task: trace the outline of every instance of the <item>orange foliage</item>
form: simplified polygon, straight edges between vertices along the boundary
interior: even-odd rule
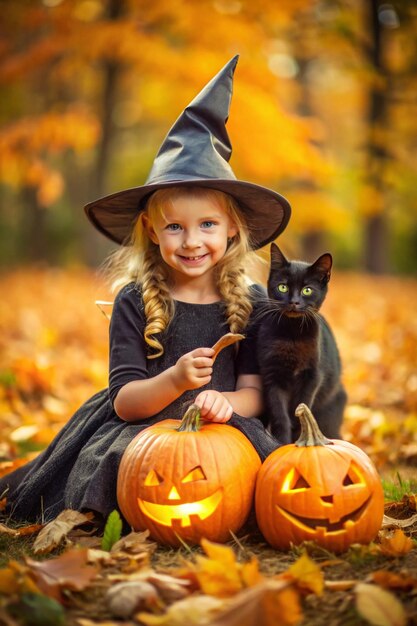
[[[2,436],[0,455],[7,464],[0,471],[11,471],[16,456],[29,454],[45,446],[77,408],[95,392],[107,386],[108,366],[108,322],[95,305],[95,299],[112,300],[111,296],[102,282],[87,271],[77,270],[68,271],[51,269],[42,271],[23,270],[0,276],[0,290],[7,298],[0,299],[0,423]],[[400,461],[412,462],[416,455],[412,445],[417,433],[417,374],[415,364],[417,348],[417,325],[411,312],[417,308],[416,281],[336,273],[332,279],[323,312],[334,328],[342,356],[344,376],[349,398],[344,425],[344,436],[367,452],[379,466]]]

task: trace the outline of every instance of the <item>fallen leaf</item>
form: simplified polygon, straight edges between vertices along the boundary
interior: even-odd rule
[[[255,587],[243,590],[237,595],[227,601],[226,608],[210,622],[210,626],[277,626],[294,626],[300,622],[302,617],[299,595],[288,580],[267,579]]]
[[[29,536],[37,533],[44,528],[44,524],[32,524],[32,525],[21,527],[17,529],[18,531],[17,536],[21,537],[24,536]]]
[[[190,566],[197,579],[201,589],[205,594],[222,598],[234,595],[244,587],[250,585],[257,584],[261,578],[259,573],[257,560],[254,558],[251,562],[242,564],[237,561],[235,553],[231,547],[214,543],[202,538],[201,545],[209,558],[197,554],[194,564]]]
[[[190,581],[181,579],[165,574],[158,573],[152,570],[148,573],[144,572],[143,575],[145,580],[152,584],[157,589],[159,594],[164,601],[169,604],[173,602],[181,599],[189,595]]]
[[[19,458],[12,461],[4,461],[0,463],[0,478],[4,476],[27,463],[28,459],[24,458]]]
[[[33,593],[39,592],[39,590],[35,583],[31,578],[29,568],[24,564],[17,561],[11,560],[6,568],[0,570],[0,593],[7,595],[11,595],[15,593],[24,593],[28,592]]]
[[[14,570],[9,567],[0,570],[0,594],[11,595],[19,591],[19,584],[18,579]]]
[[[109,609],[114,616],[126,619],[132,617],[134,613],[141,609],[145,609],[150,611],[162,608],[162,604],[159,598],[157,590],[153,585],[146,581],[128,581],[115,584],[109,588],[106,595],[106,599]]]
[[[355,588],[356,600],[356,607],[359,614],[371,624],[375,626],[406,626],[407,622],[407,617],[403,606],[399,600],[391,593],[376,585],[364,583],[358,583]]]
[[[396,529],[392,535],[388,536],[381,536],[381,551],[384,555],[389,556],[395,557],[404,555],[411,551],[415,546],[414,542],[408,537],[404,533],[401,529]]]
[[[77,626],[118,626],[120,623],[120,626],[133,626],[133,622],[119,621],[110,620],[102,621],[93,620],[81,618],[77,618]],[[135,624],[134,626],[136,626],[136,622]]]
[[[139,613],[134,617],[147,626],[200,626],[211,625],[214,617],[225,605],[225,601],[209,595],[196,595],[176,602],[169,606],[166,612],[161,615],[155,615],[143,612]]]
[[[149,531],[147,530],[140,532],[132,532],[123,537],[112,546],[111,552],[119,552],[117,551],[132,553],[152,552],[156,549],[157,545],[155,542],[149,541]]]
[[[0,533],[5,534],[7,534],[12,536],[16,536],[18,534],[18,530],[14,528],[10,528],[5,525],[0,523]]]
[[[3,524],[0,524],[0,533],[6,534],[17,537],[31,535],[36,533],[43,528],[43,524],[37,524],[16,528],[10,528]]]
[[[371,573],[370,577],[373,582],[385,588],[394,589],[417,589],[417,578],[402,573],[398,574],[390,571],[384,570],[379,570]]]
[[[395,527],[400,528],[406,528],[414,525],[417,521],[417,513],[407,518],[401,519],[393,518],[387,515],[383,515],[382,529]]]
[[[43,554],[51,552],[54,549],[64,540],[69,532],[75,527],[86,523],[92,520],[94,514],[90,513],[85,514],[68,509],[60,513],[56,519],[50,522],[42,529],[34,543],[33,549],[35,554]]]
[[[294,580],[299,590],[304,592],[311,593],[318,595],[322,594],[324,586],[324,578],[323,573],[319,565],[308,556],[306,552],[304,552],[291,567],[279,576],[286,579]]]
[[[324,584],[325,589],[332,591],[346,591],[354,588],[357,583],[357,580],[341,580],[339,581],[325,581]]]
[[[43,593],[56,599],[61,599],[61,590],[65,588],[80,591],[87,587],[97,574],[98,570],[95,566],[88,565],[88,549],[71,549],[64,553],[58,557],[40,562],[26,557],[26,563],[31,570],[34,580]]]

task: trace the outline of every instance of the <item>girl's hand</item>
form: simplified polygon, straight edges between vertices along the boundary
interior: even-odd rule
[[[210,348],[198,348],[181,356],[172,369],[172,376],[175,386],[182,392],[186,390],[197,389],[209,383],[211,379],[213,364],[214,349]]]
[[[194,401],[195,404],[201,408],[201,417],[206,420],[221,423],[225,423],[232,417],[233,411],[233,407],[225,396],[220,392],[213,390],[206,390],[199,394]]]

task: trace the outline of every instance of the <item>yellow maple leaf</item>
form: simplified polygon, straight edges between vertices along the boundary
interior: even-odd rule
[[[195,564],[192,569],[197,579],[203,593],[221,598],[231,596],[235,594],[243,588],[253,586],[259,583],[262,577],[259,572],[258,561],[254,556],[251,561],[244,563],[239,563],[232,548],[227,546],[218,544],[211,542],[206,539],[202,539],[201,545],[208,557],[197,555]]]
[[[280,577],[292,579],[300,590],[301,591],[318,595],[322,594],[324,586],[324,577],[320,566],[314,561],[304,552],[300,558],[285,572]]]
[[[400,529],[396,529],[392,535],[388,536],[383,536],[381,539],[381,552],[387,556],[398,556],[405,555],[413,549],[415,545],[413,541]]]

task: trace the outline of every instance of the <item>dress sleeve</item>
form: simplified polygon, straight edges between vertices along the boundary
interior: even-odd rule
[[[259,324],[259,313],[263,302],[267,296],[265,288],[257,284],[251,285],[251,294],[253,306],[253,310],[248,324],[244,332],[246,338],[239,343],[239,350],[236,365],[236,370],[237,376],[244,374],[259,374],[259,366],[257,350],[257,331]]]
[[[148,377],[145,343],[143,336],[145,325],[145,320],[141,295],[137,287],[132,283],[123,288],[118,294],[114,303],[110,326],[109,396],[113,404],[118,392],[124,385],[135,380],[144,379]]]

